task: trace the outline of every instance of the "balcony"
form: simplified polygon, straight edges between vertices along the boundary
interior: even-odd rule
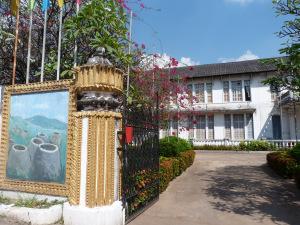
[[[197,111],[216,113],[220,112],[223,113],[229,113],[240,112],[248,113],[246,112],[252,113],[256,111],[256,109],[253,104],[254,103],[248,102],[230,102],[226,103],[211,103],[207,104],[203,103],[194,104],[194,110]],[[186,107],[188,108],[181,108],[180,111],[182,112],[186,111],[190,111],[192,110],[191,106],[190,108]],[[174,105],[171,106],[171,111],[176,111],[177,109],[178,108]]]

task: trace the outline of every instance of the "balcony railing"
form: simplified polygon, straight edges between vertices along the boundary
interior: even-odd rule
[[[229,140],[225,139],[219,140],[198,140],[192,139],[191,142],[192,142],[194,146],[201,146],[205,145],[212,146],[238,146],[241,142],[248,143],[249,143],[254,140]],[[290,148],[294,147],[297,143],[297,141],[295,140],[264,140],[274,145],[275,147],[280,148]]]
[[[280,98],[281,99],[280,104],[285,104],[289,103],[293,101],[299,101],[300,99],[299,95],[296,94],[291,91],[286,91],[288,92],[283,93]]]

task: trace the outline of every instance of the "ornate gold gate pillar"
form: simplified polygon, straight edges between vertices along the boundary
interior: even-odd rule
[[[121,114],[119,111],[121,104],[123,85],[123,77],[122,72],[114,68],[97,64],[99,65],[87,65],[78,68],[76,78],[77,106],[78,112],[74,113],[75,120],[74,135],[74,146],[80,154],[76,158],[74,165],[78,169],[74,175],[70,193],[71,204],[86,206],[91,207],[107,205],[111,204],[118,199],[119,179],[116,179],[119,175],[116,132],[121,128]]]

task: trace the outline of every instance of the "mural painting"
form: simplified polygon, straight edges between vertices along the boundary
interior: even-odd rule
[[[8,155],[6,171],[6,176],[8,179],[28,181],[39,182],[50,182],[64,184],[65,180],[67,139],[68,117],[69,91],[55,91],[57,92],[35,93],[12,95],[10,103],[9,128],[9,138]]]

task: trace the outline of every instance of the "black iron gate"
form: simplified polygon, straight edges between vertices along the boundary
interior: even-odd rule
[[[137,216],[158,199],[159,195],[159,136],[158,115],[157,110],[153,110],[149,108],[141,107],[132,107],[127,107],[123,114],[123,124],[124,132],[123,149],[122,194],[123,202],[126,212],[126,221],[129,222]]]

